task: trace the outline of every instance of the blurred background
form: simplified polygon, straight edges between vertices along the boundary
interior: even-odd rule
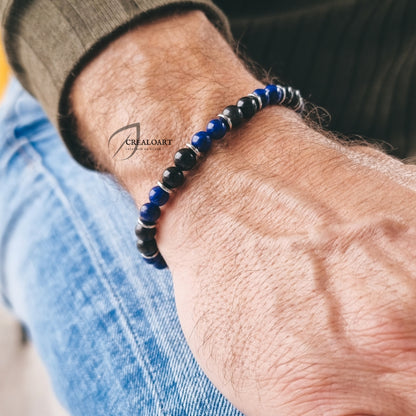
[[[2,42],[0,42],[0,97],[2,97],[9,77],[9,69],[4,54]]]
[[[0,416],[67,416],[67,414],[61,407],[54,396],[47,373],[35,350],[25,335],[20,324],[10,311],[0,303]],[[0,107],[11,74],[4,53],[2,43],[0,38]],[[0,141],[4,133],[0,131]]]

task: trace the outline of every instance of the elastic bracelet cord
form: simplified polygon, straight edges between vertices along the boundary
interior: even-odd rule
[[[161,213],[160,207],[168,202],[173,189],[180,187],[185,181],[184,172],[195,168],[199,156],[207,152],[210,148],[213,140],[218,140],[223,138],[227,132],[254,116],[260,110],[268,105],[280,105],[291,108],[300,114],[304,108],[304,101],[299,91],[291,87],[271,84],[262,89],[257,89],[250,94],[239,99],[236,105],[227,106],[216,118],[209,121],[205,131],[201,131],[193,135],[191,142],[187,143],[185,147],[177,151],[174,157],[174,166],[169,167],[163,172],[161,181],[157,182],[157,185],[150,190],[148,202],[141,206],[138,222],[135,229],[135,233],[138,238],[137,247],[145,261],[160,269],[167,268],[166,263],[159,251],[155,240],[156,230],[156,225]]]

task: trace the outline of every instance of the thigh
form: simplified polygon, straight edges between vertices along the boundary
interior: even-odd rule
[[[60,399],[73,415],[240,415],[213,386],[198,367],[184,339],[176,314],[171,277],[168,271],[155,270],[141,259],[135,248],[134,226],[137,210],[132,200],[110,177],[81,168],[69,155],[38,103],[13,80],[0,111],[0,128],[3,133],[0,142],[0,275],[2,296],[26,326],[51,375],[54,387]]]

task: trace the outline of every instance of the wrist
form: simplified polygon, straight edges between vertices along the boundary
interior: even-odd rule
[[[74,83],[71,98],[81,140],[94,154],[99,165],[119,178],[137,200],[143,199],[153,176],[170,161],[175,151],[188,141],[190,136],[197,131],[203,129],[214,112],[260,84],[248,73],[227,43],[201,12],[191,12],[157,20],[140,26],[111,43],[105,50],[86,67]],[[114,157],[120,141],[114,139],[108,147],[108,138],[116,131],[124,126],[140,122],[140,138],[145,141],[166,140],[167,145],[158,146],[154,149],[143,147],[131,157],[125,160],[132,151],[124,148]]]

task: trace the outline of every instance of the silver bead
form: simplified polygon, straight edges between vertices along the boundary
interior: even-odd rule
[[[149,260],[154,258],[158,256],[159,255],[159,251],[157,249],[156,253],[152,254],[151,256],[147,256],[141,253],[139,253],[143,256],[142,257]]]
[[[304,110],[304,105],[305,105],[303,97],[300,97],[300,100],[299,107],[298,111],[301,112]]]
[[[194,146],[190,143],[187,143],[186,146],[192,150],[197,156],[200,156],[200,151]]]
[[[137,222],[139,222],[137,223],[143,227],[143,228],[150,229],[156,228],[156,224],[145,224],[141,221],[140,217]]]
[[[300,96],[298,104],[292,109],[295,111],[299,111],[297,110],[301,109],[302,105],[302,99]]]
[[[230,118],[222,114],[218,114],[217,116],[222,118],[228,125],[230,131],[232,128],[232,122]]]
[[[285,104],[287,106],[289,106],[293,100],[294,93],[293,88],[289,86],[288,88],[287,86],[287,91],[290,92],[291,92],[292,99]]]
[[[276,104],[279,105],[283,103],[286,97],[286,92],[285,88],[279,85],[276,85],[278,89],[279,88],[282,92],[282,96],[281,100]]]
[[[162,182],[158,181],[157,184],[161,189],[170,194],[172,191],[171,189],[165,186]]]

